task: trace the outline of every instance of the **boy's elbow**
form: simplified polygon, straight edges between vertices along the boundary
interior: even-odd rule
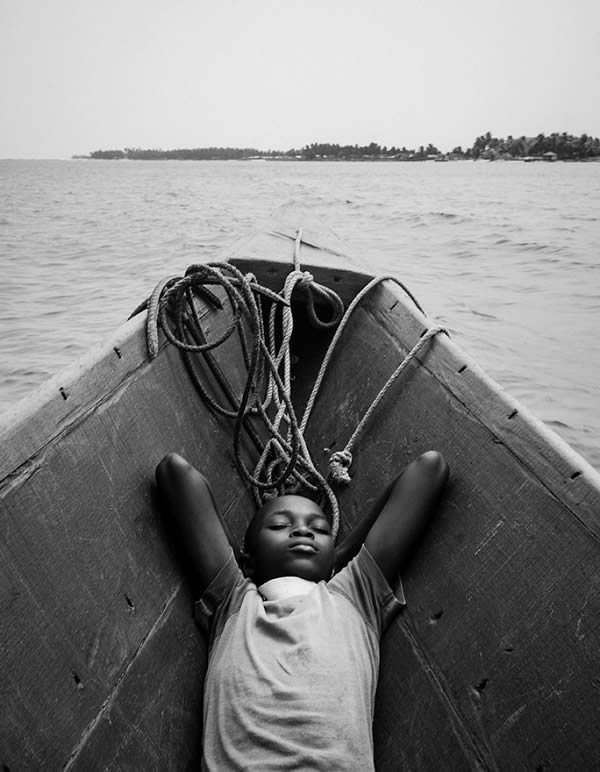
[[[155,476],[156,482],[159,488],[167,489],[167,487],[181,490],[191,485],[198,486],[203,486],[209,489],[210,487],[205,477],[191,464],[182,456],[174,452],[167,453],[156,467]]]
[[[445,484],[449,475],[449,467],[444,457],[439,451],[430,450],[423,453],[417,460],[419,465],[434,481],[441,485]]]
[[[190,468],[190,464],[181,456],[177,453],[171,452],[164,456],[157,466],[155,473],[156,482],[160,486],[178,476],[183,472],[187,472]]]

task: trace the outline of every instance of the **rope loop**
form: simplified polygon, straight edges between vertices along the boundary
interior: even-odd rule
[[[344,314],[344,306],[343,302],[337,293],[329,288],[314,282],[309,286],[308,293],[308,314],[312,325],[317,328],[326,329],[330,329],[338,326]],[[315,294],[326,300],[331,308],[331,315],[330,319],[326,320],[319,318],[316,312],[314,295]]]
[[[336,327],[340,322],[344,313],[344,306],[343,302],[337,293],[331,289],[314,281],[313,275],[307,271],[301,271],[300,256],[300,250],[302,243],[302,229],[298,229],[295,237],[293,258],[294,268],[292,274],[301,273],[302,277],[298,285],[307,289],[308,297],[308,316],[313,327],[323,329],[330,329]],[[315,294],[319,296],[322,300],[326,300],[331,309],[331,317],[327,320],[322,320],[317,314],[315,308]]]

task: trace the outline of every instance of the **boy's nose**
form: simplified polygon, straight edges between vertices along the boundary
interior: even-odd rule
[[[305,525],[300,524],[293,527],[290,532],[290,536],[306,536],[314,538],[314,534],[309,527]]]

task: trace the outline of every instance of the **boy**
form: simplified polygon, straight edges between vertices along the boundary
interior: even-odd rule
[[[204,693],[204,739],[202,768],[209,770],[354,770],[362,772],[373,769],[372,723],[379,662],[379,640],[383,630],[405,602],[401,590],[397,598],[390,587],[437,505],[449,473],[441,454],[429,450],[410,464],[344,542],[336,550],[328,521],[314,500],[292,494],[272,499],[260,508],[249,525],[238,567],[205,478],[177,454],[166,455],[157,468],[156,477],[185,556],[192,584],[200,599],[196,604],[197,617],[209,627],[209,660]]]

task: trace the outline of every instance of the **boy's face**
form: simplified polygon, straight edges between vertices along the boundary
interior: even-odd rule
[[[284,495],[268,501],[257,514],[251,526],[251,538],[248,547],[249,574],[258,586],[275,577],[296,576],[313,581],[328,580],[332,572],[334,557],[334,542],[329,524],[320,507],[314,502],[304,497],[295,495]]]

